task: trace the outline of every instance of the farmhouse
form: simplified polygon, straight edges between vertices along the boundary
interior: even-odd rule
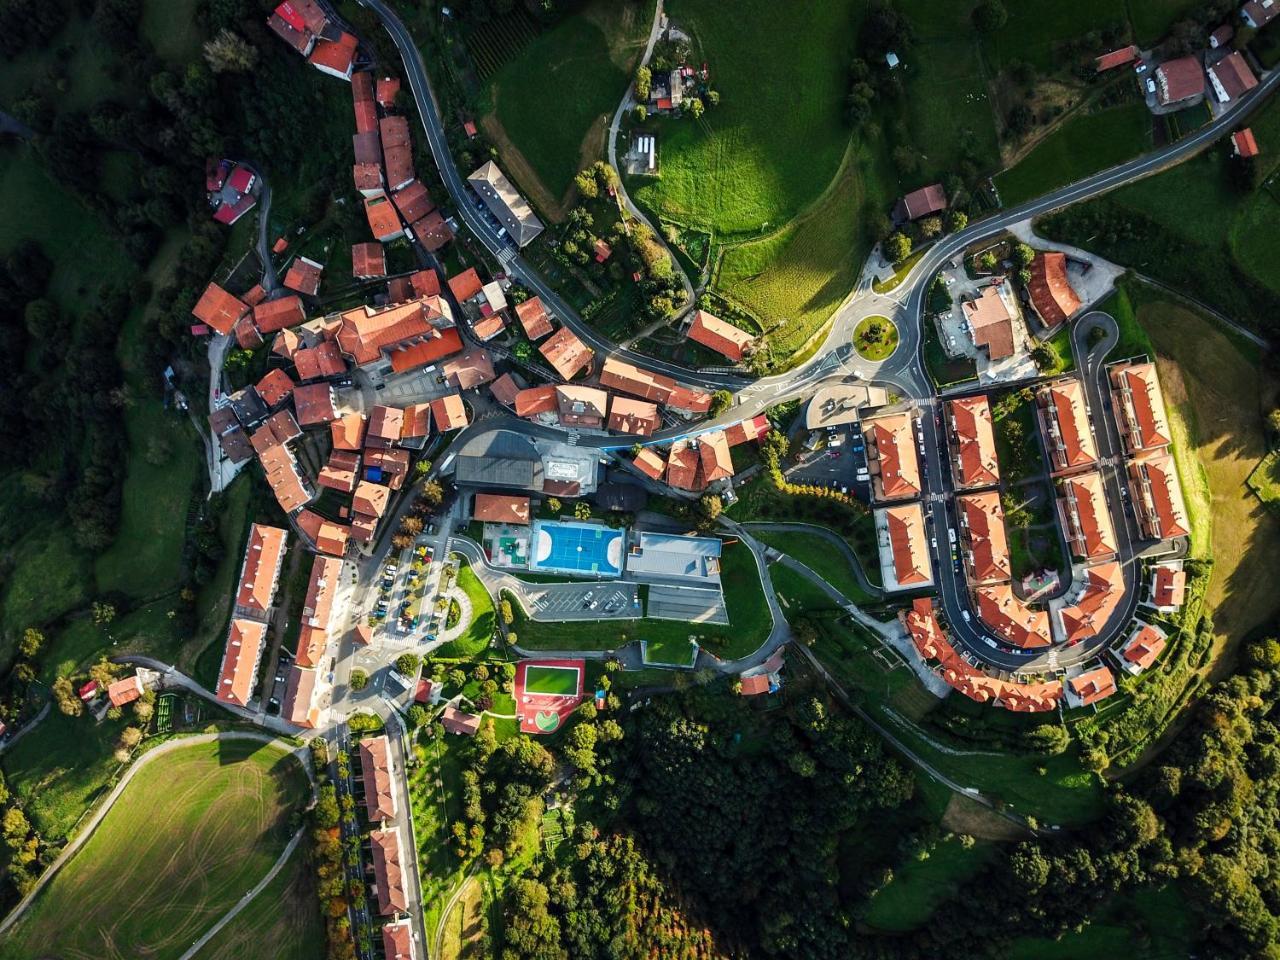
[[[957,486],[969,489],[992,486],[1000,482],[992,416],[986,395],[951,400],[946,403],[952,446],[952,459]]]
[[[934,583],[923,511],[920,503],[910,503],[877,510],[875,514],[882,577],[885,589],[889,591],[912,589],[930,586]]]
[[[960,523],[960,534],[967,580],[972,585],[990,584],[1009,580],[1011,576],[1010,558],[1004,521],[1004,515],[998,491],[982,492],[955,497]]]
[[[935,183],[916,190],[906,195],[899,200],[894,210],[894,218],[900,221],[909,221],[939,213],[947,208],[947,200],[942,185]]]
[[[1188,55],[1162,63],[1155,71],[1155,78],[1158,88],[1157,97],[1160,104],[1165,106],[1178,103],[1202,96],[1205,91],[1205,74],[1199,58],[1193,55]]]
[[[1245,128],[1232,134],[1231,141],[1234,155],[1243,158],[1256,157],[1260,152],[1255,136],[1251,128]]]
[[[1053,251],[1043,251],[1037,254],[1030,267],[1031,277],[1028,291],[1033,308],[1045,327],[1052,327],[1068,320],[1080,309],[1081,303],[1070,283],[1067,274],[1067,259],[1064,253]]]
[[[1208,75],[1216,100],[1223,104],[1228,103],[1257,86],[1259,81],[1253,73],[1240,51],[1233,51],[1208,68]]]
[[[701,309],[694,311],[687,333],[690,339],[719,353],[736,363],[742,360],[745,352],[753,345],[754,339],[751,334]]]
[[[1062,528],[1072,554],[1089,564],[1114,558],[1117,548],[1117,541],[1108,510],[1101,474],[1097,470],[1073,475],[1060,481],[1059,495],[1057,503]]]
[[[913,418],[908,412],[881,415],[863,420],[874,499],[881,502],[914,498],[921,494],[921,481],[913,434]]]
[[[1040,387],[1035,394],[1042,433],[1049,454],[1051,474],[1058,475],[1086,469],[1097,466],[1098,455],[1080,382],[1075,379],[1063,379]]]
[[[136,672],[134,675],[114,681],[108,687],[107,693],[109,701],[113,707],[122,707],[141,698],[144,692],[141,678]]]
[[[493,161],[489,161],[468,176],[468,183],[518,247],[523,247],[535,238],[544,228],[527,203]]]
[[[379,823],[395,820],[397,812],[396,796],[392,781],[392,769],[390,757],[390,747],[387,737],[383,735],[360,740],[358,750],[361,763],[361,771],[364,788],[364,801],[370,822]]]

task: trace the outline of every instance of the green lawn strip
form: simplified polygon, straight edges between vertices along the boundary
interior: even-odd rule
[[[584,139],[593,125],[613,112],[630,82],[630,66],[642,51],[651,22],[649,5],[619,4],[596,0],[538,36],[493,76],[488,89],[500,124],[557,201],[564,195],[583,162]],[[558,90],[567,94],[556,97],[554,109],[548,110],[547,93]],[[587,164],[597,158],[585,157]]]
[[[899,338],[896,326],[884,316],[869,316],[859,322],[854,331],[854,345],[860,357],[876,363],[885,360],[895,352]]]
[[[198,744],[156,758],[141,769],[83,847],[42,892],[0,949],[0,957],[15,958],[37,955],[177,955],[235,903],[268,870],[287,842],[289,813],[300,806],[306,794],[306,781],[300,766],[279,749],[255,742],[229,741],[224,743]],[[93,722],[81,717],[81,731]]]
[[[1135,157],[1152,146],[1150,112],[1143,102],[1131,102],[1093,112],[1077,112],[1050,133],[1014,166],[999,174],[995,180],[1003,205],[1011,207]]]
[[[186,517],[197,478],[204,468],[197,441],[185,415],[164,408],[160,400],[150,398],[133,403],[124,413],[130,445],[119,529],[113,544],[94,562],[99,592],[122,592],[134,597],[150,597],[176,586],[181,572]]]
[[[271,944],[272,960],[312,960],[324,954],[324,931],[315,890],[314,868],[307,855],[305,842],[292,855],[273,880],[238,914],[197,953],[196,960],[234,960],[253,955],[266,943]]]
[[[216,656],[220,662],[224,636],[229,618],[233,593],[232,586],[239,574],[248,533],[254,482],[251,476],[240,476],[221,494],[217,529],[224,551],[211,580],[199,589],[196,604],[196,613],[200,637],[186,652],[182,662],[191,662],[198,656]]]
[[[417,744],[414,749],[418,762],[409,769],[409,794],[422,883],[422,899],[427,928],[433,934],[448,895],[461,877],[463,869],[450,849],[450,826],[462,816],[460,797],[461,764],[457,757],[457,747],[446,739]]]
[[[751,530],[753,537],[805,564],[854,603],[872,602],[876,599],[866,592],[861,586],[847,559],[821,535],[815,533],[793,532],[768,532]]]
[[[658,664],[678,666],[692,666],[694,661],[694,648],[686,633],[684,637],[663,634],[652,639],[645,637],[645,663]]]
[[[459,567],[456,582],[471,602],[471,619],[462,635],[443,645],[437,653],[441,658],[471,658],[483,652],[489,645],[495,626],[495,609],[492,597],[466,561]]]
[[[58,677],[70,674],[79,666],[94,658],[95,654],[101,649],[107,636],[106,630],[94,624],[90,616],[81,616],[69,619],[50,637],[48,646],[41,657],[40,680],[48,685]]]
[[[1041,343],[1054,354],[1054,360],[1052,366],[1039,372],[1043,375],[1048,376],[1054,376],[1075,370],[1076,366],[1075,359],[1071,348],[1070,327],[1066,326],[1051,338]]]
[[[1008,485],[1041,474],[1047,469],[1037,438],[1038,425],[1036,421],[1034,397],[1026,395],[1020,389],[994,393],[990,398],[1001,479]]]
[[[873,291],[877,293],[887,293],[897,288],[927,251],[928,246],[921,246],[915,250],[905,259],[900,263],[895,265],[893,274],[885,281],[877,280],[873,281]]]
[[[775,562],[769,568],[770,578],[786,616],[790,619],[801,613],[835,608],[836,602],[818,585],[799,571],[782,562]]]
[[[926,859],[907,858],[895,871],[892,882],[875,894],[865,918],[866,922],[876,929],[895,932],[915,929],[927,920],[937,905],[955,893],[964,882],[976,874],[997,852],[993,845],[975,845],[966,848],[957,836],[939,841],[929,852]]]
[[[526,668],[525,689],[532,693],[566,696],[576,694],[578,685],[578,671],[573,669],[539,666],[530,666]]]

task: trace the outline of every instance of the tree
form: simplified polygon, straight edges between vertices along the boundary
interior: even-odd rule
[[[137,721],[144,726],[150,722],[154,714],[155,708],[154,704],[145,700],[141,700],[136,701],[133,707],[134,716]]]
[[[591,518],[591,505],[585,501],[578,501],[574,507],[574,518],[580,521],[585,521]]]
[[[473,669],[472,674],[473,679],[482,682],[488,680],[490,677],[490,672],[487,666],[480,664]]]
[[[204,58],[215,73],[250,73],[256,65],[258,58],[258,49],[232,30],[223,27],[216,36],[204,44]]]
[[[1008,13],[1001,0],[983,0],[973,9],[973,21],[978,30],[985,32],[997,31],[1008,22]]]
[[[1280,436],[1280,407],[1271,410],[1267,417],[1267,421],[1269,428],[1274,436]]]
[[[599,188],[595,177],[590,169],[584,169],[575,176],[574,182],[580,195],[588,199],[593,199],[599,196]]]
[[[703,102],[700,98],[695,97],[690,99],[687,105],[688,111],[690,115],[694,120],[698,120],[703,116],[705,109]]]
[[[562,509],[562,503],[557,497],[549,497],[546,502],[547,509],[552,513],[556,515],[559,515]]]
[[[410,653],[404,653],[399,656],[395,662],[396,671],[401,675],[408,678],[415,678],[418,673],[421,662],[420,658],[416,654]]]
[[[505,625],[511,625],[514,620],[514,615],[512,605],[510,601],[504,597],[500,603],[500,614]]]
[[[998,262],[996,255],[993,251],[987,251],[978,258],[978,263],[981,268],[988,272],[992,272],[996,269]]]
[[[922,239],[932,239],[938,236],[942,233],[942,222],[940,217],[936,216],[931,216],[922,219],[918,225]]]
[[[121,731],[120,738],[120,742],[121,746],[127,749],[131,749],[141,742],[143,734],[140,728],[132,726],[128,726]]]
[[[466,675],[461,669],[454,667],[447,675],[447,680],[450,686],[460,688],[464,686],[466,682]]]
[[[635,93],[637,101],[644,101],[648,99],[651,91],[652,75],[651,70],[646,66],[640,66],[636,71],[634,81]]]
[[[948,232],[958,232],[964,229],[968,223],[968,216],[963,211],[952,209],[947,212],[946,219],[946,225]]]
[[[424,523],[422,518],[410,515],[406,515],[402,520],[400,526],[400,531],[412,537],[421,533],[424,528]]]
[[[709,106],[716,107],[720,105],[721,97],[720,92],[714,89],[709,89],[706,94],[706,100]]]
[[[359,670],[353,670],[350,675],[349,682],[350,688],[354,691],[360,691],[367,687],[369,679],[368,675],[365,671]]]
[[[898,263],[904,260],[910,255],[912,246],[911,241],[902,231],[896,231],[887,238],[884,244],[884,253],[889,262]]]
[[[20,656],[28,660],[34,659],[39,653],[45,642],[45,637],[41,631],[35,628],[26,628],[18,645]]]
[[[105,626],[113,622],[116,616],[116,610],[113,604],[103,602],[93,602],[91,609],[92,619],[95,625],[100,626]]]
[[[634,110],[635,121],[642,124],[647,121],[648,113],[647,108],[645,104],[638,104]]]
[[[700,529],[706,530],[712,528],[723,511],[723,502],[718,494],[712,493],[706,493],[698,500],[698,509],[700,516],[698,525]]]
[[[79,716],[83,713],[83,703],[74,690],[70,679],[64,676],[55,680],[52,686],[52,694],[59,710],[65,715],[74,717]]]
[[[1013,258],[1015,263],[1021,268],[1029,267],[1036,255],[1035,250],[1025,243],[1018,243],[1014,250]]]
[[[435,480],[428,480],[422,484],[421,491],[421,495],[424,502],[433,509],[439,507],[443,501],[443,489],[440,483]]]
[[[734,397],[731,391],[724,389],[719,389],[713,393],[710,409],[710,417],[715,418],[726,412],[733,405]]]
[[[419,729],[429,721],[429,712],[420,704],[414,704],[407,712],[406,718],[411,729]]]

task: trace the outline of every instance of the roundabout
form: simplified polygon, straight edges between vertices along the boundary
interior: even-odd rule
[[[899,339],[897,326],[891,319],[882,315],[872,315],[864,318],[856,325],[853,335],[853,345],[859,357],[870,362],[879,363],[889,359],[897,350]]]

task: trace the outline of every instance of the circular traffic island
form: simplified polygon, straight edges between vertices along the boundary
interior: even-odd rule
[[[871,362],[881,362],[891,357],[897,348],[899,340],[897,328],[893,321],[884,316],[872,315],[861,320],[854,330],[853,343],[859,356]]]

